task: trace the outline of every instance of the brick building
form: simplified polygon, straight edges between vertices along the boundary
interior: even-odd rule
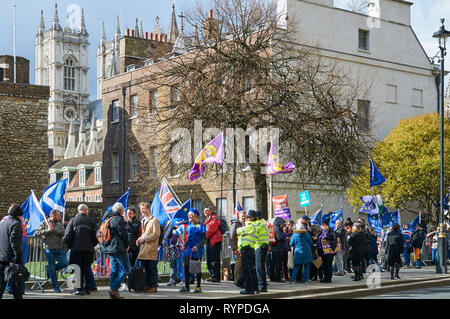
[[[47,126],[49,87],[24,84],[18,84],[4,82],[0,84],[0,150],[0,215],[5,215],[11,203],[22,204],[30,194],[30,190],[34,190],[37,196],[41,196],[43,191],[48,185],[48,175],[49,155],[47,133]]]
[[[14,83],[14,57],[9,55],[0,55],[0,82],[7,82]],[[16,79],[16,83],[29,84],[29,60],[25,58],[21,57],[16,57],[16,72],[17,76]]]

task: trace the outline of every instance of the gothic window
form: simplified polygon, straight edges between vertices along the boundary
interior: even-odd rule
[[[75,91],[75,66],[74,62],[71,58],[67,58],[65,62],[64,69],[64,90]]]

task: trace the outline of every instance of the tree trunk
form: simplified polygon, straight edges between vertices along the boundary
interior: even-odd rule
[[[255,202],[256,211],[257,210],[261,211],[262,214],[264,219],[267,220],[268,218],[268,190],[267,186],[266,175],[261,174],[260,171],[260,167],[253,169],[253,173],[255,186],[256,197]]]

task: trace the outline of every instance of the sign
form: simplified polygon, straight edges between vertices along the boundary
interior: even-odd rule
[[[278,216],[284,219],[289,219],[291,218],[291,214],[288,205],[287,195],[281,195],[272,198],[274,208],[275,216]]]
[[[267,226],[268,226],[269,234],[269,242],[273,244],[276,242],[274,231],[274,228],[272,224],[270,223],[268,223]]]
[[[299,194],[300,202],[300,206],[302,207],[309,206],[310,204],[309,191],[305,191]]]

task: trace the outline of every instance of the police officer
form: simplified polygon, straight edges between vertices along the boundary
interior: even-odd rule
[[[257,230],[256,217],[256,211],[250,210],[247,214],[247,220],[246,218],[245,226],[237,229],[237,233],[239,244],[239,249],[242,256],[242,263],[245,285],[246,288],[239,293],[244,294],[256,294],[258,291],[258,281],[256,273],[255,264],[255,247]]]
[[[267,292],[266,269],[265,270],[266,261],[266,257],[268,252],[269,242],[269,232],[267,224],[265,220],[264,220],[260,211],[256,211],[256,227],[257,225],[256,232],[255,255],[256,259],[256,271],[258,282],[259,292]]]

